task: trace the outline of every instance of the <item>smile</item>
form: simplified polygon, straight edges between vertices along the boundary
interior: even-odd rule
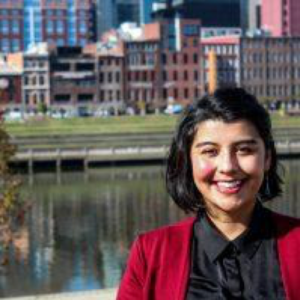
[[[230,194],[239,192],[243,184],[243,181],[241,180],[234,180],[230,181],[216,181],[215,183],[217,188],[220,192]]]

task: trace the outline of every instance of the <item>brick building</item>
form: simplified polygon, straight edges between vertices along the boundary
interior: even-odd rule
[[[50,73],[51,95],[51,104],[53,108],[58,108],[68,110],[73,110],[77,108],[87,113],[93,110],[98,98],[97,68],[95,56],[83,53],[82,48],[80,47],[57,47],[50,55]]]
[[[42,42],[46,42],[60,46],[74,46],[78,45],[83,46],[90,42],[96,41],[96,21],[95,0],[63,0],[59,1],[53,0],[41,0],[37,1],[21,0],[0,0],[0,52],[16,52],[29,49],[33,45]]]
[[[47,44],[41,44],[38,46],[34,46],[28,51],[23,55],[23,84],[22,89],[24,102],[28,111],[37,110],[43,106],[50,107],[51,103],[50,96],[50,75],[49,56],[49,52],[47,48]]]
[[[211,73],[215,73],[216,77],[216,86],[220,87],[229,86],[237,86],[240,84],[240,80],[239,76],[240,72],[240,36],[222,36],[218,37],[213,37],[202,39],[203,55],[203,76],[205,91],[208,92],[211,78]],[[215,57],[215,64],[213,67],[214,61],[213,63],[209,57],[212,55],[216,56]]]
[[[24,26],[24,19],[23,0],[6,0],[4,1],[0,1],[0,51],[5,53],[10,52],[15,52],[23,50],[24,46],[24,34],[23,30]]]
[[[200,21],[194,20],[185,20],[176,18],[171,20],[164,20],[158,23],[148,24],[143,27],[143,32],[141,37],[132,41],[125,41],[126,73],[126,100],[130,106],[136,107],[145,105],[149,110],[161,109],[172,103],[187,105],[202,94],[201,62]]]
[[[300,98],[300,38],[279,38],[266,37],[262,38],[242,38],[240,45],[240,85],[258,96],[261,101],[276,100],[282,100],[286,101]]]
[[[22,92],[21,88],[22,84],[22,70],[14,66],[10,65],[4,57],[0,57],[0,111],[11,110],[18,109],[19,111],[22,107]]]

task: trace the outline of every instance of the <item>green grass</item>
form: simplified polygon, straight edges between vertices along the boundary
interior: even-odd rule
[[[36,119],[27,121],[22,123],[18,122],[10,123],[6,123],[5,126],[9,134],[13,136],[36,136],[59,135],[94,134],[127,133],[131,133],[164,132],[173,131],[177,120],[179,116],[157,115],[149,115],[145,116],[123,116],[103,118],[89,118],[57,119]],[[278,114],[273,114],[272,117],[273,127],[276,128],[280,127],[285,128],[300,127],[300,116],[289,117]]]
[[[150,115],[146,116],[121,116],[105,118],[84,118],[62,119],[40,119],[30,120],[22,123],[18,122],[10,123],[6,123],[5,127],[10,135],[15,136],[65,135],[87,134],[133,133],[161,132],[173,130],[177,119],[177,116],[157,115]]]

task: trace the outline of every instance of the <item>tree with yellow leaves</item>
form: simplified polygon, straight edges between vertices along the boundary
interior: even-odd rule
[[[4,265],[7,261],[7,251],[13,242],[15,233],[17,232],[21,223],[23,222],[25,213],[25,203],[20,199],[19,194],[20,181],[11,173],[9,166],[9,162],[15,153],[15,148],[9,141],[9,136],[4,128],[2,119],[0,121],[0,247],[2,254],[0,264]]]

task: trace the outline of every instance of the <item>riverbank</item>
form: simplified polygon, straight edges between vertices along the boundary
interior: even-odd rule
[[[157,133],[162,132],[173,132],[179,115],[168,115],[162,114],[156,115],[137,116],[112,116],[105,118],[82,118],[60,119],[54,119],[42,116],[28,119],[24,121],[14,122],[6,122],[4,125],[8,133],[13,137],[29,137],[42,136],[47,137],[55,135],[66,135],[70,136],[75,135],[104,134],[108,134],[121,133],[125,134],[134,133],[142,133],[147,134],[151,132]],[[271,114],[272,122],[274,128],[300,128],[300,116],[293,116],[281,115],[278,113]]]
[[[83,292],[64,293],[58,294],[43,295],[35,296],[22,297],[6,298],[1,298],[4,300],[115,300],[116,296],[116,289],[109,289],[105,290],[99,290]]]

